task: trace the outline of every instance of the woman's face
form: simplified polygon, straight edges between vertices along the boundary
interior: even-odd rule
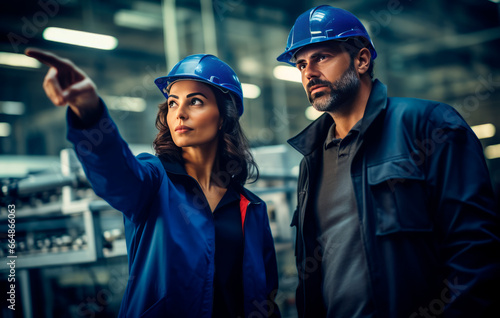
[[[167,118],[167,123],[174,142],[178,147],[217,147],[217,135],[222,122],[214,93],[208,84],[196,81],[186,80],[176,81],[170,88],[169,95],[167,102],[168,109]]]

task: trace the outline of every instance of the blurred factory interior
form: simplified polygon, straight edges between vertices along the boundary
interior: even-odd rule
[[[51,105],[42,88],[43,79],[48,68],[21,54],[27,46],[42,48],[72,60],[94,80],[122,134],[135,153],[152,152],[151,144],[156,134],[154,123],[158,105],[164,98],[152,81],[157,77],[165,75],[176,62],[188,55],[202,52],[215,54],[233,67],[243,83],[245,106],[242,124],[254,150],[263,177],[251,188],[267,202],[277,249],[281,286],[277,299],[284,317],[295,317],[294,290],[297,282],[293,252],[293,233],[289,225],[295,202],[295,182],[300,156],[286,144],[286,140],[302,130],[319,115],[310,107],[300,83],[298,71],[276,61],[276,57],[283,51],[289,31],[298,15],[313,6],[327,4],[349,10],[360,18],[368,28],[378,53],[374,75],[388,86],[389,95],[436,100],[453,105],[472,127],[482,142],[495,189],[500,190],[500,20],[500,0],[341,0],[337,1],[233,0],[34,0],[2,1],[0,12],[0,184],[2,188],[2,206],[0,210],[0,284],[1,293],[8,288],[6,263],[8,204],[16,205],[17,279],[19,290],[16,300],[16,311],[9,310],[3,296],[1,317],[115,317],[128,276],[121,215],[95,196],[84,176],[65,137],[65,108]],[[94,34],[105,35],[99,47],[83,46]],[[84,34],[66,34],[69,30],[89,32]]]

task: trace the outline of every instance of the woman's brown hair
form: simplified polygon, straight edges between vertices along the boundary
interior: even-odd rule
[[[251,152],[248,140],[244,134],[239,122],[239,117],[234,100],[230,92],[225,93],[211,85],[207,84],[212,90],[215,96],[220,115],[223,121],[219,134],[219,145],[216,171],[214,171],[214,176],[218,182],[226,186],[233,182],[243,186],[250,179],[256,181],[259,175],[258,168]],[[182,149],[175,144],[172,138],[167,122],[168,105],[166,101],[159,105],[159,110],[156,119],[155,125],[159,131],[153,143],[156,154],[159,158],[168,161],[175,161],[183,163],[182,153]]]

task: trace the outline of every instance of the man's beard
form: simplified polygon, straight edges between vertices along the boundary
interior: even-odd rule
[[[351,61],[349,68],[342,74],[341,78],[333,83],[315,78],[310,81],[307,86],[307,92],[309,100],[314,108],[319,111],[323,111],[335,113],[340,112],[347,106],[347,101],[355,96],[360,86],[360,81],[355,71],[353,62]],[[310,88],[315,85],[324,85],[328,87],[330,91],[326,92],[321,91],[311,96]]]

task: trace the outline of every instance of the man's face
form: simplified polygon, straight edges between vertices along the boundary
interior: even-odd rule
[[[343,48],[342,44],[335,41],[310,45],[303,48],[296,54],[296,66],[300,70],[302,78],[302,83],[310,102],[317,111],[337,112],[348,106],[348,101],[355,97],[360,85],[360,81],[354,66],[354,62],[350,57],[349,53]]]

